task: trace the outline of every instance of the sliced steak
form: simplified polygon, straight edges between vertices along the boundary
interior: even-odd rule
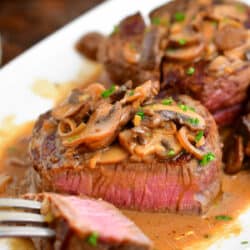
[[[43,193],[33,197],[28,195],[28,197],[42,201],[42,205],[41,212],[45,217],[49,225],[56,233],[56,237],[52,241],[40,242],[40,247],[46,245],[46,250],[85,250],[89,249],[98,250],[122,250],[148,250],[152,249],[152,243],[135,224],[126,217],[116,208],[112,205],[102,200],[96,200],[85,197],[67,196],[51,193]]]
[[[128,89],[121,95],[124,86],[120,87],[112,87],[96,97],[96,104],[92,111],[88,109],[87,115],[82,112],[89,103],[84,104],[77,112],[66,118],[58,116],[56,112],[57,108],[41,116],[36,123],[30,145],[30,155],[34,166],[40,175],[44,190],[75,194],[83,194],[108,201],[119,207],[139,210],[162,211],[170,211],[182,213],[200,213],[205,211],[220,191],[221,181],[221,148],[217,129],[214,119],[200,103],[186,96],[167,97],[164,99],[157,97],[159,89],[159,83],[149,81],[134,89]],[[105,108],[110,105],[112,110],[119,106],[123,114],[118,116],[113,112],[106,113]],[[95,120],[97,110],[105,116]],[[92,89],[91,85],[83,92],[84,96]],[[68,105],[66,100],[60,108]],[[82,115],[81,123],[78,115]]]

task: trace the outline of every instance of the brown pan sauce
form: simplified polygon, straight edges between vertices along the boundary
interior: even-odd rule
[[[244,171],[234,176],[223,175],[223,194],[214,203],[206,214],[202,216],[186,215],[180,215],[165,213],[154,213],[130,211],[123,211],[130,218],[155,242],[155,246],[157,250],[170,250],[189,249],[188,247],[193,244],[197,247],[191,249],[202,249],[217,239],[233,233],[238,234],[242,228],[233,220],[250,205],[250,189],[248,188],[250,181],[250,172]],[[29,192],[33,192],[38,189],[34,184],[34,173],[28,157],[28,145],[33,123],[31,122],[19,127],[14,128],[16,132],[8,142],[2,143],[0,150],[0,188],[1,196],[14,196]],[[27,245],[27,249],[32,249],[30,241],[18,240],[11,240],[7,243],[12,246],[5,249],[17,250],[22,245]],[[218,215],[225,215],[226,219],[219,220],[215,218]],[[6,241],[0,240],[0,246]]]
[[[232,234],[236,234],[240,233],[242,227],[233,219],[250,207],[250,190],[249,186],[250,180],[250,172],[243,171],[233,176],[223,175],[222,193],[210,208],[207,214],[202,216],[188,215],[180,215],[168,213],[156,213],[142,212],[123,210],[124,214],[134,221],[155,244],[155,249],[160,250],[186,250],[205,249],[212,243],[222,237],[226,237]],[[17,196],[29,192],[39,192],[38,177],[32,167],[28,155],[28,146],[34,122],[29,122],[20,126],[16,126],[11,123],[4,124],[4,129],[0,128],[0,196]],[[79,81],[77,82],[64,84],[57,88],[56,94],[52,96],[48,96],[43,93],[40,85],[36,83],[34,91],[38,94],[47,98],[53,99],[56,104],[65,97],[71,88],[79,86]],[[13,250],[34,250],[30,240],[14,239],[8,240],[4,239],[0,239],[0,249]],[[86,75],[84,70],[80,76],[80,79],[88,79],[88,82],[94,82],[97,78],[107,86],[108,79],[97,66],[93,66],[93,74]],[[113,151],[104,156],[104,160],[117,153],[115,147]],[[224,219],[215,219],[217,215],[224,216]],[[48,82],[46,86],[52,88]]]

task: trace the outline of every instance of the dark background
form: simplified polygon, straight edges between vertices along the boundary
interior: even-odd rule
[[[2,40],[3,53],[2,64],[6,63],[34,44],[54,31],[91,8],[104,1],[105,0],[0,0],[0,32]]]

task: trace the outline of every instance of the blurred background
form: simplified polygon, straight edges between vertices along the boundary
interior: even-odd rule
[[[0,30],[2,45],[2,61],[1,65],[5,64],[9,61],[34,44],[50,34],[57,29],[61,27],[88,10],[105,1],[106,0],[22,0],[0,0]]]

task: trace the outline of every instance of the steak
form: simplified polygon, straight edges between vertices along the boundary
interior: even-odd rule
[[[97,198],[101,198],[121,208],[155,211],[167,211],[183,213],[200,213],[205,211],[220,191],[221,183],[221,150],[217,127],[213,118],[207,110],[198,102],[187,96],[167,96],[163,98],[158,95],[159,89],[159,82],[148,81],[134,89],[130,89],[130,84],[124,85],[119,88],[114,86],[100,93],[103,87],[97,84],[92,84],[88,88],[74,90],[64,102],[50,111],[40,116],[35,125],[30,143],[30,154],[33,165],[41,177],[43,190],[74,194],[82,194]]]
[[[135,86],[147,80],[160,80],[162,89],[166,89],[169,93],[186,94],[198,100],[207,107],[209,111],[215,114],[215,118],[219,125],[230,124],[241,112],[242,104],[247,98],[246,92],[250,82],[250,8],[245,4],[234,1],[206,1],[176,0],[159,7],[150,13],[151,24],[146,26],[143,17],[138,13],[127,17],[121,21],[110,35],[103,40],[92,58],[96,58],[103,64],[111,79],[118,84],[122,84],[124,80],[132,79]],[[88,40],[89,34],[87,34],[82,41]],[[90,54],[82,51],[86,56]]]
[[[87,197],[65,196],[53,193],[43,193],[33,197],[27,194],[27,197],[42,201],[42,205],[41,212],[45,217],[48,223],[49,227],[56,231],[56,238],[50,241],[35,242],[40,249],[47,250],[85,250],[89,249],[98,250],[110,250],[108,249],[117,250],[148,250],[152,249],[152,243],[133,222],[126,217],[116,208],[112,205],[102,200],[95,200]]]

